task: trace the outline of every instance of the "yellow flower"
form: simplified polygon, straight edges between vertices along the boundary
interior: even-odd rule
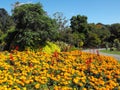
[[[20,88],[16,88],[16,90],[22,90]]]
[[[30,83],[30,80],[26,80],[25,83],[28,84]]]
[[[78,84],[80,79],[81,78],[77,77],[73,79],[73,82],[77,84]]]
[[[40,85],[39,83],[35,85],[36,90],[37,89],[41,86]]]
[[[81,89],[84,90],[88,90],[85,88]]]
[[[83,86],[83,83],[79,83],[79,86]]]
[[[12,90],[12,88],[7,88],[7,90]]]
[[[27,90],[27,88],[25,87],[23,87],[23,90]]]
[[[9,80],[9,85],[13,85],[13,81],[11,80]]]

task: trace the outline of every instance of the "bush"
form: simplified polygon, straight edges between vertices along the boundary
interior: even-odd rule
[[[43,45],[42,51],[49,54],[55,52],[55,51],[60,52],[61,51],[59,46],[51,42],[49,42],[47,41],[45,45],[44,47]]]
[[[65,51],[65,50],[68,46],[68,44],[62,41],[58,41],[54,43],[59,46],[61,50],[61,51]]]
[[[120,50],[120,41],[117,39],[115,39],[114,42],[114,46],[119,52]]]

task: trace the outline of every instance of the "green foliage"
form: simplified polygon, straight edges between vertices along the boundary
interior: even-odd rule
[[[13,46],[19,46],[20,50],[24,50],[27,47],[29,47],[33,49],[36,48],[38,48],[40,44],[44,43],[47,39],[55,39],[56,35],[56,21],[47,16],[45,11],[42,9],[42,5],[39,3],[35,4],[25,4],[17,6],[14,8],[12,16],[15,21],[16,25],[15,31],[10,33],[9,34],[7,38],[6,37],[6,41],[8,41],[6,47],[7,47],[6,50],[10,49],[12,45]]]
[[[73,45],[68,44],[62,41],[58,41],[54,43],[59,46],[61,51],[69,51],[78,50],[80,48],[77,48]]]
[[[103,44],[107,41],[108,43],[108,38],[109,38],[111,34],[107,27],[104,25],[100,23],[96,24],[89,24],[89,28],[91,32],[97,34],[97,35],[100,39],[101,40],[101,44]]]
[[[69,30],[61,30],[60,32],[59,30],[58,39],[56,40],[62,41],[68,43],[69,42],[71,38],[70,39],[71,35],[71,31]]]
[[[9,16],[7,12],[4,8],[0,8],[0,51],[4,49],[5,43],[6,45],[5,38],[7,37],[8,33],[9,32],[13,29],[14,25],[14,23],[11,16]]]
[[[79,47],[81,48],[84,44],[84,42],[82,41],[79,42]]]
[[[0,41],[0,50],[4,50],[4,49],[6,45],[9,41],[5,40],[8,38],[12,38],[7,36],[9,36],[9,33],[13,32],[15,27],[13,25],[9,30],[8,29],[6,33],[3,33],[1,30],[0,34],[1,32]]]
[[[66,43],[71,45],[75,45],[76,47],[80,47],[79,46],[78,42],[82,42],[80,41],[84,42],[85,41],[85,37],[84,33],[80,33],[74,32],[73,34],[69,28],[68,30],[64,30],[59,32],[59,36],[60,36],[58,40],[58,41],[62,41]]]
[[[117,39],[115,39],[114,42],[114,47],[118,50],[120,51],[120,41]]]
[[[31,28],[35,30],[38,30],[36,29],[43,27],[38,25],[42,24],[40,25],[42,25],[43,21],[44,22],[41,18],[44,18],[45,12],[42,8],[43,7],[39,4],[41,3],[36,3],[38,4],[25,4],[15,7],[13,11],[13,17],[15,21],[16,25],[16,28],[21,29],[30,28],[31,30]]]
[[[39,43],[41,39],[40,40],[39,33],[35,32],[32,32],[31,30],[27,30],[18,35],[18,37],[13,40],[17,42],[14,42],[15,45],[20,45],[20,48],[27,48],[25,47],[35,48],[39,47]],[[21,43],[22,41],[22,45]]]
[[[2,33],[0,37],[0,51],[2,51],[4,47],[5,43],[4,39],[7,35],[7,33],[5,34],[1,32],[0,33]]]
[[[4,33],[8,32],[6,31],[9,30],[13,25],[14,27],[14,23],[11,16],[9,16],[7,12],[4,8],[0,8],[0,30]]]
[[[76,15],[78,16],[74,16],[70,19],[71,23],[71,26],[69,27],[71,27],[73,32],[85,33],[84,34],[87,32],[88,28],[87,27],[87,17],[86,16]]]
[[[87,36],[90,30],[89,30],[87,21],[87,17],[86,16],[76,15],[78,16],[74,16],[70,19],[71,23],[71,26],[70,26],[72,29],[72,34],[73,32],[72,37],[72,42],[73,42],[75,46],[79,47],[80,46],[79,43],[80,42],[86,43],[84,44],[85,46],[87,42],[86,41],[86,39],[89,37]]]
[[[71,46],[68,51],[80,50],[79,49],[81,48],[74,47],[76,46]]]
[[[10,50],[12,46],[19,46],[20,50],[24,50],[26,48],[30,48],[35,49],[39,48],[39,45],[43,45],[47,40],[56,41],[62,41],[57,45],[59,45],[62,51],[64,51],[66,47],[69,47],[69,45],[72,45],[76,47],[83,47],[81,46],[88,47],[95,47],[100,46],[105,47],[105,43],[109,43],[118,50],[120,50],[120,24],[118,23],[117,23],[110,25],[105,25],[101,23],[93,24],[95,23],[88,23],[87,20],[87,16],[81,15],[71,16],[73,17],[69,20],[71,24],[69,28],[66,24],[67,24],[66,16],[65,18],[61,12],[58,12],[54,13],[53,18],[53,19],[49,17],[45,11],[43,9],[41,4],[40,3],[32,4],[33,3],[25,4],[21,4],[18,2],[16,2],[12,11],[12,16],[8,15],[7,11],[3,8],[0,8],[0,50]],[[114,46],[113,44],[114,42]]]
[[[81,47],[80,42],[81,42],[85,43],[83,42],[85,39],[85,35],[82,33],[78,34],[80,33],[73,33],[73,41],[75,46],[77,47]]]
[[[54,44],[55,43],[49,42],[47,41],[44,47],[42,48],[43,52],[51,54],[52,53],[56,51],[59,52],[61,51],[58,45]]]
[[[100,45],[101,41],[97,34],[93,33],[89,33],[88,35],[87,42],[88,47],[98,47]]]
[[[120,39],[120,24],[118,23],[114,23],[116,24],[113,24],[109,27],[110,31],[112,34],[110,38],[111,41],[114,42],[114,39]]]
[[[100,52],[111,54],[113,54],[120,55],[120,52],[115,50],[115,49],[116,48],[112,48],[114,49],[112,52],[110,49],[106,50],[100,50]]]
[[[67,48],[65,47],[68,47],[68,44],[62,41],[56,41],[55,44],[59,46],[62,52],[63,51]]]
[[[85,46],[92,47],[90,46],[94,47],[99,46],[105,47],[105,44],[106,42],[109,43],[109,39],[111,35],[111,32],[109,30],[109,26],[107,25],[105,25],[101,23],[96,24],[92,23],[88,24],[88,31],[86,35],[85,44]],[[92,35],[93,33],[93,37]]]

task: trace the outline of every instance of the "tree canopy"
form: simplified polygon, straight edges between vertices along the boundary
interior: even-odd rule
[[[6,40],[9,40],[9,38],[12,38],[12,41],[8,43],[7,44],[7,48],[5,49],[11,48],[11,44],[12,45],[16,46],[17,45],[22,49],[23,49],[28,46],[31,47],[38,47],[41,42],[43,43],[44,42],[48,39],[52,39],[55,37],[56,29],[56,24],[55,20],[54,20],[47,16],[46,12],[43,9],[41,4],[39,3],[35,4],[25,4],[18,6],[14,8],[12,16],[14,20],[15,24],[16,22],[16,27],[14,31],[14,32],[9,33],[8,37],[9,36]],[[53,35],[54,33],[54,37]]]
[[[86,33],[87,29],[87,17],[86,16],[76,15],[78,16],[74,16],[70,19],[71,23],[71,26],[70,27],[72,28],[73,32]]]
[[[8,29],[10,29],[10,27],[14,24],[12,19],[8,14],[6,10],[4,8],[0,8],[0,29],[3,33],[7,32]]]
[[[48,16],[46,10],[45,12],[41,4],[42,3],[34,3],[36,4],[31,3],[23,4],[19,2],[17,2],[13,5],[14,7],[14,9],[12,11],[12,15],[9,15],[5,9],[4,8],[0,8],[0,47],[4,45],[4,50],[9,50],[13,47],[11,46],[19,46],[20,50],[24,50],[27,47],[34,48],[32,49],[39,48],[40,45],[44,45],[47,40],[62,42],[73,45],[76,47],[78,47],[82,45],[84,45],[84,47],[90,47],[105,46],[106,42],[109,46],[116,46],[116,47],[120,46],[120,24],[118,23],[107,25],[100,23],[94,24],[96,23],[88,23],[87,20],[88,19],[87,16],[78,14],[79,15],[73,16],[71,17],[70,22],[70,26],[65,25],[68,24],[69,20],[68,22],[61,11],[60,13],[59,11],[53,14],[53,18]],[[79,44],[82,43],[81,45]]]

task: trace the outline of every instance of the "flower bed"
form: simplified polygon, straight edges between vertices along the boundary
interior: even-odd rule
[[[57,53],[59,52],[55,52],[52,54],[47,54],[43,52],[37,51],[38,52],[30,51],[26,51],[20,52],[15,50],[11,53],[7,52],[0,52],[0,89],[3,90],[53,90],[86,90],[90,89],[99,90],[107,90],[105,89],[111,90],[111,89],[115,90],[119,90],[120,88],[120,64],[113,57],[103,56],[95,54],[85,53],[87,52],[82,52],[78,50],[69,52],[63,52]]]

